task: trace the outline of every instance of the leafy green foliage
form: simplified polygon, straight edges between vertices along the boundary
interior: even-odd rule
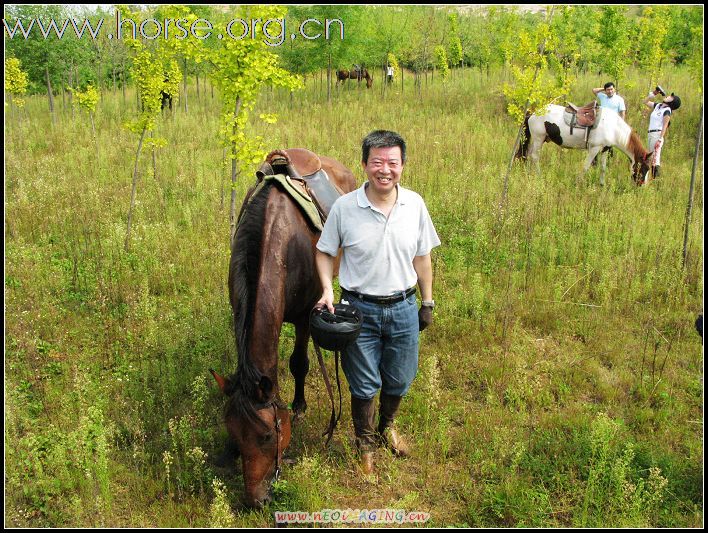
[[[5,61],[5,90],[13,96],[13,103],[19,107],[24,107],[24,101],[21,97],[25,95],[27,91],[28,81],[27,73],[22,70],[20,61],[16,58],[7,58]]]
[[[155,125],[155,121],[161,112],[162,92],[166,91],[175,97],[179,89],[179,68],[174,58],[166,61],[144,47],[138,41],[130,40],[136,53],[131,71],[136,82],[142,107],[139,117],[135,120],[125,124],[128,129],[139,134],[144,131],[152,131]]]
[[[82,92],[73,88],[68,89],[73,93],[76,103],[81,107],[87,111],[93,113],[96,111],[96,107],[100,96],[98,92],[92,85],[88,85]]]
[[[633,25],[626,16],[627,6],[601,6],[598,26],[598,33],[596,38],[598,45],[594,61],[616,84],[623,75],[632,58],[631,49]]]
[[[447,55],[444,46],[438,45],[435,49],[436,67],[442,76],[443,80],[446,80],[449,75],[449,68],[448,64]]]
[[[505,43],[505,53],[507,61],[511,66],[515,84],[505,84],[503,90],[508,102],[507,106],[509,112],[519,124],[523,122],[526,109],[532,112],[541,112],[546,105],[561,95],[568,93],[572,80],[568,69],[559,68],[558,60],[553,52],[558,45],[559,39],[553,34],[552,27],[548,23],[538,24],[533,34],[522,30],[516,41]]]
[[[687,57],[686,62],[692,77],[699,87],[702,94],[703,84],[703,29],[700,25],[692,29],[692,36],[689,55]]]
[[[201,49],[195,55],[197,60],[208,61],[213,67],[212,78],[224,101],[224,110],[221,117],[220,134],[222,141],[230,150],[231,158],[237,159],[240,165],[253,165],[264,157],[265,153],[261,137],[253,137],[247,130],[250,116],[261,88],[267,85],[284,88],[293,91],[302,87],[302,81],[278,66],[278,57],[270,51],[265,43],[258,39],[244,39],[240,40],[224,39],[221,47],[215,50]],[[285,14],[281,8],[270,6],[250,6],[244,14],[253,19],[267,20],[281,17]],[[262,23],[256,26],[256,32],[262,32]]]
[[[665,66],[666,52],[664,44],[668,31],[670,22],[668,6],[649,6],[644,9],[642,16],[638,22],[639,29],[638,38],[639,45],[638,62],[650,75],[648,86],[652,87],[660,81],[663,67]]]
[[[463,56],[463,52],[461,40],[459,36],[459,28],[458,17],[456,13],[449,13],[448,18],[450,25],[449,46],[448,53],[450,64],[453,66],[460,66]]]

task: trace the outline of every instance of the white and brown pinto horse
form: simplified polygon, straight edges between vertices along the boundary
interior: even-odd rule
[[[559,105],[549,104],[544,115],[527,115],[525,122],[525,137],[515,156],[524,160],[529,159],[539,166],[540,151],[544,142],[551,141],[564,148],[585,149],[589,152],[582,172],[587,172],[596,156],[606,147],[615,147],[624,153],[631,161],[631,177],[637,185],[645,184],[648,180],[652,154],[645,150],[639,137],[625,121],[613,110],[602,108],[598,110],[594,125],[590,130],[586,138],[586,129],[575,126],[572,130],[566,123],[564,119],[565,108]],[[607,156],[606,150],[602,155],[602,168],[600,182],[603,186]]]

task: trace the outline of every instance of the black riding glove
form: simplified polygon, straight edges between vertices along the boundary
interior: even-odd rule
[[[427,327],[433,323],[433,319],[432,308],[428,306],[421,306],[418,313],[419,323],[419,331],[423,331]]]

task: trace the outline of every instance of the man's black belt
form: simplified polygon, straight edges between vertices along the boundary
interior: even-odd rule
[[[659,132],[663,130],[660,129],[657,129],[653,130],[649,130],[648,133]]]
[[[375,296],[362,294],[357,292],[348,290],[343,288],[342,290],[344,294],[350,295],[366,302],[380,304],[394,304],[404,300],[416,293],[416,287],[414,286],[403,292],[389,296]]]

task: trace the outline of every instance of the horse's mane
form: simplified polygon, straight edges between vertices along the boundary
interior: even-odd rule
[[[272,182],[268,182],[251,197],[249,203],[243,207],[232,247],[229,275],[230,296],[234,313],[234,327],[238,356],[238,364],[236,373],[230,379],[232,386],[230,391],[225,391],[231,396],[226,408],[228,414],[243,415],[252,420],[261,421],[256,415],[254,400],[259,383],[263,375],[250,358],[248,348],[250,341],[256,296],[257,280],[260,269],[261,253],[266,206]]]
[[[645,158],[649,152],[644,148],[640,138],[638,134],[632,129],[631,130],[629,139],[627,143],[627,148],[634,156],[635,161]]]

